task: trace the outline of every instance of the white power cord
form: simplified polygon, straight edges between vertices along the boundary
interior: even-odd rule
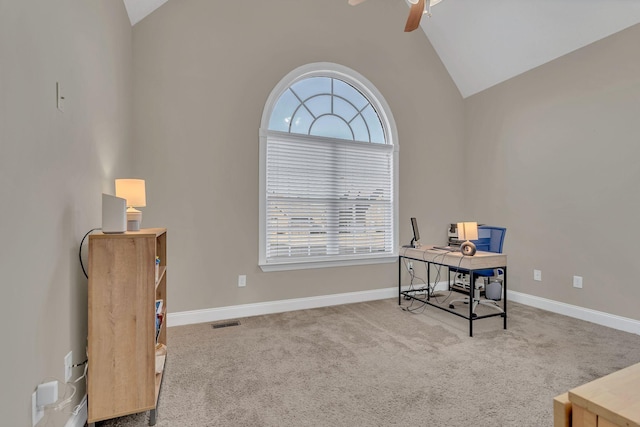
[[[56,381],[60,384],[65,384],[65,389],[62,398],[55,402],[43,406],[43,410],[52,410],[56,412],[60,412],[69,407],[77,392],[77,387],[75,384],[84,378],[86,378],[88,367],[88,363],[85,361],[83,374],[78,378],[72,382],[68,382],[64,383],[53,377],[49,377],[42,382]],[[78,414],[84,402],[79,403],[81,404],[76,405],[70,413],[74,416]],[[51,416],[48,416],[44,425],[46,427],[51,425]],[[69,392],[70,389],[70,396],[65,397]],[[74,365],[75,366],[79,366],[82,364]]]

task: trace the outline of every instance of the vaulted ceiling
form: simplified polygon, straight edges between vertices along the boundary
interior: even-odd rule
[[[423,17],[421,27],[444,64],[463,97],[467,97],[633,25],[640,23],[640,0],[445,0],[431,8],[433,17]],[[123,0],[133,26],[168,0]]]

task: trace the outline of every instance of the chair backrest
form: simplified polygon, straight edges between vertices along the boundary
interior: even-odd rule
[[[504,239],[506,232],[506,228],[492,226],[482,225],[478,227],[478,240],[474,240],[473,242],[476,246],[476,250],[498,253],[502,253],[502,250]]]

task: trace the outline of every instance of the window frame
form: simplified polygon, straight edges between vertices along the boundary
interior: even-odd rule
[[[398,200],[399,176],[399,146],[395,121],[386,100],[371,82],[359,73],[347,67],[338,64],[325,62],[302,65],[289,73],[274,87],[268,98],[264,108],[259,131],[259,148],[260,152],[259,165],[259,266],[264,271],[276,271],[345,266],[396,262],[398,256],[399,228],[398,224],[399,204]],[[392,189],[393,207],[393,233],[392,252],[379,255],[366,255],[356,258],[306,261],[297,259],[289,261],[267,262],[266,255],[267,232],[266,219],[266,163],[267,141],[269,133],[269,124],[271,116],[279,98],[290,86],[299,81],[313,77],[327,77],[339,79],[351,85],[362,93],[376,110],[380,119],[385,136],[386,144],[393,146],[393,182]]]

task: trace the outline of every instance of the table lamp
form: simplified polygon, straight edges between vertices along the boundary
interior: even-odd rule
[[[469,240],[478,240],[478,233],[477,222],[462,222],[457,224],[458,238],[460,240],[464,240],[460,247],[462,254],[468,256],[473,256],[476,252],[476,247],[474,243]]]
[[[146,202],[145,181],[141,179],[115,179],[115,188],[116,196],[122,198],[126,199],[127,213],[127,231],[139,231],[142,217],[142,212],[136,209],[136,207],[146,207]]]

